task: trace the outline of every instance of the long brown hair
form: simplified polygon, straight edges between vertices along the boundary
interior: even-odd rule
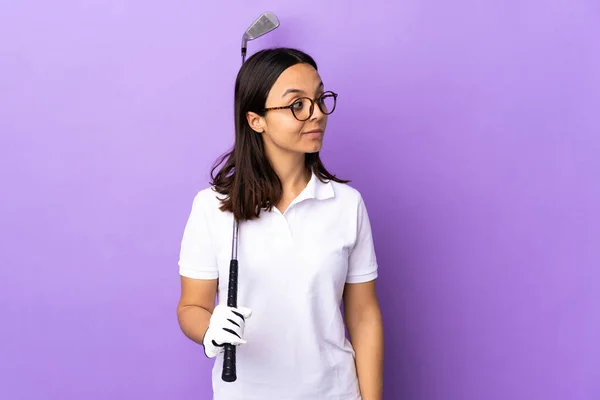
[[[247,122],[246,113],[253,112],[264,116],[263,110],[269,91],[283,71],[297,63],[307,63],[317,69],[316,63],[312,57],[305,53],[296,49],[284,48],[274,48],[260,51],[251,56],[242,66],[236,78],[234,99],[235,137],[233,149],[219,158],[215,163],[211,171],[211,184],[218,193],[225,195],[220,210],[232,212],[239,221],[250,220],[258,218],[262,208],[269,210],[280,201],[282,194],[282,183],[265,154],[262,136],[253,131]],[[313,171],[319,180],[324,181],[331,180],[342,183],[350,182],[338,178],[328,172],[322,162],[318,152],[305,154],[305,164],[308,169]],[[220,164],[224,165],[214,174]]]

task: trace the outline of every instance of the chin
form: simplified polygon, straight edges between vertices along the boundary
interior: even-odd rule
[[[304,150],[304,153],[310,154],[311,153],[315,153],[321,151],[322,147],[322,145],[320,144],[315,144],[315,145],[308,147]]]

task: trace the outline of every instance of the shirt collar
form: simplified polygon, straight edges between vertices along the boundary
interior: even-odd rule
[[[311,174],[311,177],[303,193],[302,197],[307,198],[322,200],[333,198],[335,194],[332,183],[330,181],[322,182],[313,171]]]

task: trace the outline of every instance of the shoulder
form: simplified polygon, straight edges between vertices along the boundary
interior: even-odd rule
[[[212,186],[200,189],[195,195],[193,199],[193,210],[196,212],[200,212],[206,215],[216,214],[222,212],[220,209],[221,204],[221,200],[225,198],[225,196],[219,193]]]
[[[347,205],[353,207],[357,207],[364,203],[363,197],[360,191],[347,183],[343,183],[332,181],[330,181],[334,192],[334,197],[343,205]]]
[[[221,199],[225,197],[222,194],[218,193],[213,186],[208,186],[210,187],[205,187],[199,190],[195,195],[194,201],[200,202],[208,204],[215,203],[219,203]]]

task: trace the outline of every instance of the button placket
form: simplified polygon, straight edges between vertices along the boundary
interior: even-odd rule
[[[280,223],[282,224],[281,229],[282,237],[286,237],[286,240],[291,240],[292,236],[291,226],[290,223],[292,219],[295,212],[295,207],[292,205],[282,214],[279,215],[280,219]],[[285,230],[285,234],[283,233]]]

